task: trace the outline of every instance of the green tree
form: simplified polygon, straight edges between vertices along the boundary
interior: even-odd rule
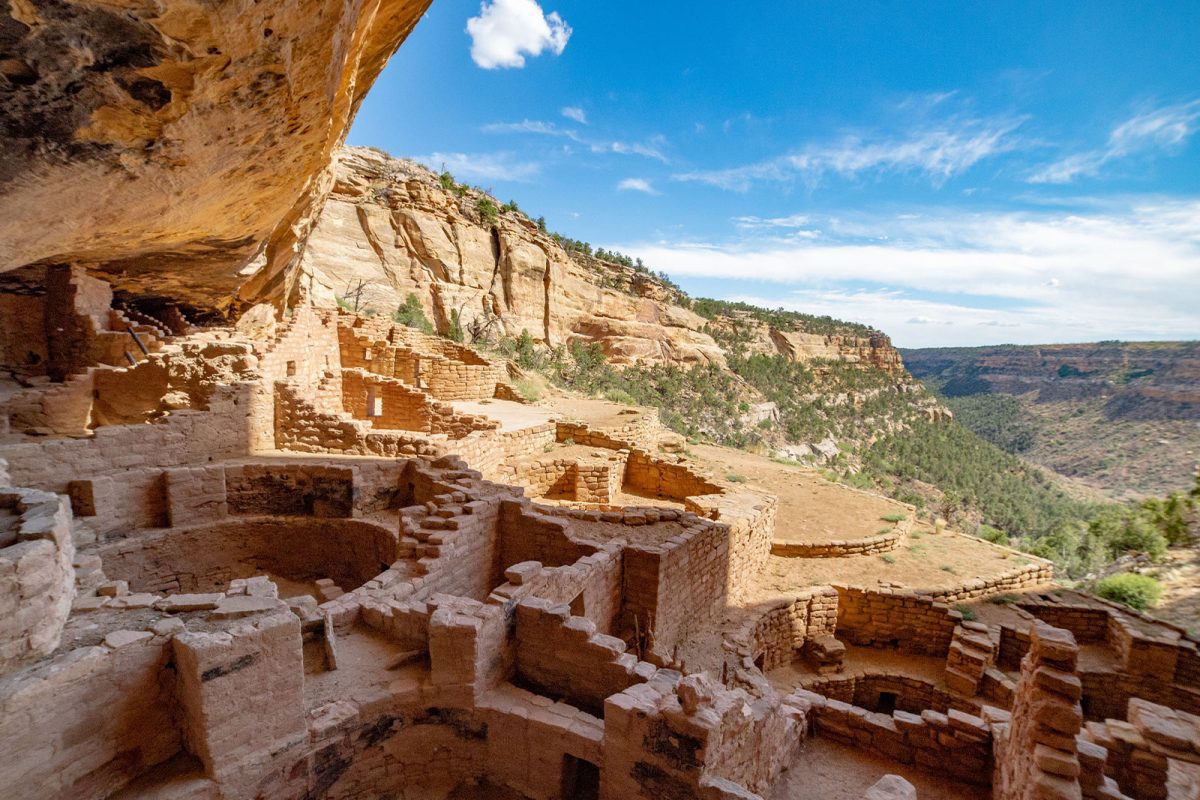
[[[434,334],[434,327],[424,312],[419,299],[415,293],[409,293],[404,302],[392,315],[392,319],[399,324],[422,331],[427,334]]]
[[[450,316],[450,325],[446,336],[453,341],[461,343],[465,340],[464,330],[461,321],[460,313],[458,309],[451,309]]]

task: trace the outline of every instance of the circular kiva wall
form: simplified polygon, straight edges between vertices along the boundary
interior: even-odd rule
[[[379,526],[356,520],[288,517],[245,520],[187,528],[169,529],[105,545],[95,551],[102,557],[105,575],[111,580],[126,580],[134,592],[206,592],[224,590],[232,579],[267,574],[306,584],[325,577],[348,592],[386,570],[396,558],[398,534]]]

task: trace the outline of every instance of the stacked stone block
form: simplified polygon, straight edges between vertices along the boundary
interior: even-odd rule
[[[789,697],[789,701],[805,709],[814,720],[816,734],[849,746],[868,750],[900,763],[915,765],[935,774],[946,775],[973,785],[986,786],[991,782],[992,758],[992,731],[985,719],[954,709],[942,713],[927,709],[918,714],[897,711],[890,715],[873,712],[840,700],[828,698],[810,691],[800,690]]]

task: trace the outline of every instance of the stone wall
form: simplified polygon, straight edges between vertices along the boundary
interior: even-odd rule
[[[772,541],[771,546],[771,555],[783,557],[804,558],[826,558],[859,556],[880,554],[897,549],[904,539],[906,532],[899,524],[887,533],[850,540],[835,540],[821,542]]]
[[[396,533],[365,521],[340,519],[278,518],[247,517],[189,528],[174,528],[114,541],[92,551],[103,559],[105,573],[110,579],[127,581],[136,592],[210,592],[224,589],[234,578],[246,578],[265,572],[308,584],[320,578],[329,578],[346,590],[362,585],[384,571],[397,557]]]
[[[995,744],[994,800],[1023,800],[1046,797],[1080,797],[1079,778],[1081,772],[1076,740],[1082,724],[1082,713],[1079,703],[1081,687],[1075,672],[1078,655],[1078,647],[1071,633],[1039,622],[1031,630],[1030,648],[1021,665],[1021,674],[1009,722],[999,727]]]
[[[979,712],[978,704],[967,702],[927,680],[867,667],[861,668],[850,674],[815,677],[802,681],[803,688],[827,698],[840,701],[868,711],[877,709],[881,693],[894,694],[896,710],[919,716],[927,709],[944,714],[954,709],[971,715]]]
[[[305,717],[303,653],[299,619],[286,608],[234,624],[218,632],[183,631],[173,639],[173,652],[178,679],[176,693],[182,712],[181,726],[186,749],[200,760],[206,774],[220,785],[223,797],[272,796],[285,788],[292,776],[284,768],[290,761],[287,750],[301,748],[309,739]],[[251,726],[246,719],[246,701],[252,697],[258,710]]]
[[[915,765],[927,771],[979,786],[987,786],[991,783],[993,738],[991,728],[982,718],[953,709],[946,714],[927,709],[918,715],[902,711],[888,715],[872,712],[849,703],[802,690],[790,696],[790,701],[806,709],[815,721],[815,734],[849,746],[868,750],[900,763]]]
[[[67,796],[81,800],[104,800],[123,787],[134,777],[178,754],[182,747],[175,696],[175,670],[170,669],[170,634],[141,636],[130,642],[126,637],[113,637],[109,642],[76,648],[35,666],[0,678],[0,752],[5,753],[0,769],[0,794],[24,800],[58,800]]]
[[[750,798],[765,790],[794,756],[803,740],[806,724],[804,712],[795,706],[780,702],[776,696],[756,700],[742,690],[728,690],[700,674],[683,678],[669,670],[660,670],[647,683],[639,684],[606,700],[602,796],[605,800],[710,797]]]
[[[434,401],[429,395],[411,388],[398,380],[380,377],[357,369],[342,370],[342,406],[354,419],[369,421],[374,428],[414,431],[434,435],[444,435],[452,440],[461,439],[473,432],[498,430],[500,426],[498,422],[483,417],[457,412],[450,404]]]
[[[687,639],[690,632],[707,628],[723,610],[728,599],[729,529],[727,525],[696,520],[684,531],[658,546],[633,545],[625,551],[625,607],[626,627],[652,633],[651,647],[661,657],[674,661],[674,650]]]
[[[1105,750],[1103,768],[1105,776],[1114,780],[1122,791],[1139,800],[1167,800],[1171,795],[1171,760],[1180,765],[1200,765],[1200,716],[1183,712],[1135,698],[1128,702],[1128,724],[1115,720],[1088,722],[1080,740],[1081,749],[1089,743]]]
[[[55,439],[1,446],[0,451],[9,462],[12,481],[17,485],[66,494],[71,481],[85,482],[93,503],[87,523],[99,533],[115,533],[167,524],[163,468],[247,456],[250,446],[252,421],[269,398],[251,384],[236,384],[214,392],[207,412],[182,410],[152,424],[112,426],[97,429],[89,439]]]
[[[737,628],[725,636],[725,647],[735,659],[735,669],[748,669],[755,666],[763,672],[791,664],[809,641],[820,637],[832,635],[836,627],[838,594],[832,587],[816,587],[790,597],[740,610],[734,613],[743,620]]]
[[[839,637],[855,645],[896,648],[899,652],[944,658],[948,652],[956,626],[962,621],[962,615],[945,604],[929,597],[916,595],[900,590],[869,591],[856,587],[839,587],[837,589],[839,596],[837,629]]]
[[[602,716],[605,699],[651,677],[657,669],[651,664],[638,661],[635,655],[626,653],[626,643],[620,639],[597,632],[595,624],[586,618],[572,615],[569,606],[531,597],[521,601],[516,609],[516,683],[537,689],[537,693],[562,700],[596,716]]]
[[[75,593],[75,572],[72,565],[75,552],[71,529],[72,517],[65,498],[45,492],[21,489],[2,489],[0,493],[0,675],[50,654],[59,646],[61,636]]]
[[[499,519],[499,534],[501,542],[501,560],[505,567],[522,562],[536,561],[548,567],[555,567],[573,564],[580,559],[597,551],[596,546],[576,541],[570,537],[571,520],[567,517],[543,512],[549,509],[534,509],[528,500],[507,499],[502,501]]]

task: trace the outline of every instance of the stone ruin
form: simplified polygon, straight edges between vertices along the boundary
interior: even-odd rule
[[[1200,650],[1185,632],[1090,597],[1052,588],[1050,565],[1032,558],[996,575],[929,592],[843,583],[807,586],[763,600],[761,577],[770,559],[870,557],[907,536],[902,528],[869,545],[833,538],[817,549],[795,551],[772,544],[779,520],[774,496],[703,473],[688,460],[656,448],[657,418],[633,414],[603,428],[519,402],[503,365],[453,343],[381,320],[297,305],[282,316],[256,309],[236,327],[198,327],[177,309],[114,308],[109,285],[75,268],[55,268],[0,295],[3,314],[51,323],[4,327],[3,469],[0,508],[0,796],[28,798],[775,798],[809,768],[815,746],[869,752],[910,777],[936,774],[965,798],[1195,798],[1200,762]],[[894,776],[862,796],[905,796],[913,785]]]
[[[382,319],[311,306],[301,279],[303,247],[338,179],[332,161],[366,89],[429,5],[428,0],[219,3],[9,3],[0,71],[0,367],[0,799],[324,800],[575,799],[990,798],[1032,800],[1196,798],[1200,793],[1200,649],[1188,632],[1052,584],[1050,564],[996,547],[998,568],[923,588],[858,582],[862,567],[916,535],[905,522],[878,532],[801,533],[773,495],[700,471],[649,415],[598,421],[523,404],[503,363]],[[845,566],[834,580],[779,579],[789,566],[823,560]]]

